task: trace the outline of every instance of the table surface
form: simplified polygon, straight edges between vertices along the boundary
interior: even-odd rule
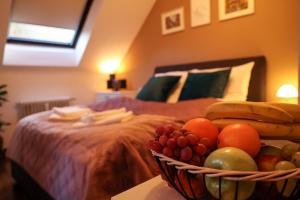
[[[137,200],[183,200],[185,199],[176,191],[168,186],[166,182],[162,180],[160,176],[157,176],[145,182],[130,189],[111,198],[111,200],[128,200],[132,199]]]

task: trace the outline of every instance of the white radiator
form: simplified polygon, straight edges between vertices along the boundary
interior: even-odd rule
[[[64,98],[60,99],[55,99],[38,101],[22,102],[20,102],[16,104],[18,120],[26,116],[36,113],[44,111],[50,110],[54,107],[59,107],[70,106],[72,101],[76,99],[73,98]]]

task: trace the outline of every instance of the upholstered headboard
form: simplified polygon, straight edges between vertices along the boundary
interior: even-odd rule
[[[258,56],[256,57],[251,57],[231,59],[212,61],[208,61],[196,63],[183,64],[163,66],[159,66],[155,68],[155,73],[162,73],[172,71],[184,71],[194,69],[206,69],[228,67],[232,67],[247,63],[252,61],[256,62],[253,68],[249,85],[248,94],[247,100],[252,101],[265,101],[266,99],[266,60],[264,56]]]

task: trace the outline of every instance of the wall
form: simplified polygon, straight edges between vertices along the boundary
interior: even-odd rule
[[[123,64],[127,70],[126,74],[129,78],[131,86],[136,89],[147,80],[153,71],[155,66],[162,65],[195,62],[219,59],[261,55],[265,55],[268,61],[267,72],[267,98],[270,102],[276,100],[275,94],[278,87],[283,83],[289,82],[297,85],[298,63],[299,29],[299,0],[293,0],[286,1],[278,0],[255,0],[256,6],[254,15],[247,16],[224,21],[218,21],[218,0],[212,0],[212,17],[211,24],[199,27],[190,28],[190,0],[159,0],[154,7],[139,34],[132,45],[124,60]],[[161,33],[161,13],[177,8],[184,5],[185,13],[185,22],[186,26],[185,31],[163,36]]]
[[[40,100],[65,96],[75,97],[75,104],[87,104],[95,101],[96,92],[102,89],[105,89],[105,85],[108,74],[99,74],[98,66],[104,59],[117,58],[122,59],[139,31],[156,0],[96,0],[102,4],[97,11],[91,15],[95,17],[95,24],[92,29],[90,40],[79,67],[75,68],[56,68],[51,67],[46,68],[30,67],[24,67],[18,66],[14,67],[0,66],[0,84],[7,84],[9,93],[7,97],[9,102],[5,103],[0,112],[3,114],[3,119],[13,124],[8,127],[3,135],[5,140],[6,147],[17,122],[15,106],[16,102],[30,100]],[[9,14],[11,0],[6,1],[0,1],[0,61],[2,60],[3,50],[6,41],[7,25]],[[126,20],[123,19],[126,15]]]

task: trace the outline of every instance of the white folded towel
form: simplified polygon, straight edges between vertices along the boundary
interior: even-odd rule
[[[61,116],[62,117],[79,117],[79,118],[92,112],[92,110],[88,108],[76,106],[70,106],[68,107],[55,107],[52,109],[54,113],[55,113]]]
[[[63,122],[76,121],[80,120],[80,117],[76,116],[64,116],[64,117],[55,113],[52,113],[48,118],[49,121],[54,121],[58,122],[59,121]]]
[[[108,116],[97,121],[91,122],[78,122],[73,124],[73,127],[78,128],[86,127],[89,126],[106,125],[115,123],[119,123],[124,122],[130,120],[133,116],[133,112],[131,111],[122,113],[115,114],[111,114],[113,115]]]
[[[110,116],[122,113],[125,113],[126,112],[126,108],[122,108],[118,109],[114,109],[100,112],[93,112],[81,117],[81,121],[84,122],[89,123],[93,122],[98,121],[107,117]]]

